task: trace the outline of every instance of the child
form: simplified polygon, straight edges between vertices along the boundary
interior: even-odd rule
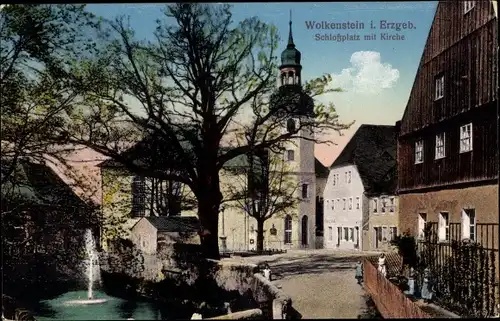
[[[385,278],[386,276],[386,270],[385,259],[385,255],[386,254],[382,253],[379,258],[378,261],[378,270]]]
[[[356,271],[355,278],[357,279],[357,283],[360,284],[362,283],[363,277],[362,262],[360,261],[359,260],[356,264]]]

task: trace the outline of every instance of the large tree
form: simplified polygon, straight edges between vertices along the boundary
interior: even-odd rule
[[[92,32],[97,31],[98,22],[94,19],[94,15],[86,11],[84,5],[38,5],[5,5],[0,10],[0,58],[1,158],[9,160],[9,167],[3,171],[1,181],[2,185],[11,177],[19,159],[28,157],[43,162],[48,154],[57,155],[63,148],[53,149],[46,134],[56,131],[62,123],[67,111],[73,107],[78,98],[78,93],[64,83],[71,64],[84,54],[93,52]]]
[[[210,258],[218,258],[218,222],[219,208],[223,198],[220,186],[219,172],[226,162],[238,156],[301,136],[303,126],[311,128],[317,133],[325,129],[340,131],[350,126],[339,122],[333,105],[315,104],[315,116],[303,120],[294,130],[277,134],[275,130],[286,118],[286,104],[279,108],[270,106],[271,94],[275,91],[277,68],[276,50],[280,46],[276,28],[253,17],[238,23],[233,22],[229,5],[184,3],[168,5],[151,41],[139,41],[134,36],[134,32],[123,17],[110,22],[109,32],[98,41],[104,45],[103,50],[72,70],[74,87],[83,92],[81,110],[70,115],[72,119],[65,132],[57,132],[58,139],[87,145],[123,164],[133,173],[165,180],[174,180],[188,186],[196,198],[198,214],[205,231],[201,239],[205,253]],[[119,152],[120,143],[129,139],[124,124],[131,124],[143,134],[143,151],[140,159]],[[331,79],[325,76],[306,83],[303,90],[312,97],[334,91],[328,88]],[[253,144],[230,144],[239,136],[252,137]],[[281,102],[285,99],[292,103],[298,99],[297,94],[273,98]]]
[[[66,112],[71,109],[78,100],[78,93],[65,83],[70,66],[85,53],[91,53],[93,43],[91,32],[97,31],[98,23],[94,19],[94,15],[86,11],[84,5],[63,5],[32,4],[28,5],[3,5],[0,9],[0,102],[1,110],[0,125],[1,191],[2,243],[5,247],[3,272],[9,282],[5,284],[9,291],[22,292],[23,287],[33,288],[33,281],[43,288],[55,278],[54,272],[72,268],[79,268],[78,252],[80,248],[75,230],[91,223],[90,213],[94,212],[91,203],[77,202],[77,198],[67,184],[75,184],[84,190],[85,180],[68,165],[65,158],[69,150],[66,145],[54,148],[48,134],[57,130],[64,122]],[[68,179],[65,183],[43,164],[47,164],[54,170],[60,170],[59,174]],[[85,190],[80,197],[91,196],[92,192]],[[66,274],[75,274],[74,270],[65,270]]]

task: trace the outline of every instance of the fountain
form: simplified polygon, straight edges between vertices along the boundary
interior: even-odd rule
[[[96,252],[96,248],[91,229],[87,229],[85,235],[85,250],[87,255],[88,261],[86,274],[87,274],[88,289],[87,294],[87,300],[83,299],[66,301],[66,305],[83,304],[89,305],[94,304],[98,304],[106,302],[107,300],[103,298],[99,299],[95,299],[93,294],[94,276],[94,269],[99,271],[98,258]]]

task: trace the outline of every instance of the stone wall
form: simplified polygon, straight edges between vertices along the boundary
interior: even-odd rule
[[[291,298],[269,281],[262,274],[258,273],[258,267],[253,264],[241,264],[228,262],[212,261],[218,265],[214,277],[218,285],[228,291],[234,290],[238,290],[241,295],[250,291],[254,300],[258,303],[263,313],[264,317],[275,319],[284,319],[291,315],[298,313],[293,309]]]

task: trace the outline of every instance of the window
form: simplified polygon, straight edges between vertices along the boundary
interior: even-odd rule
[[[333,229],[330,225],[330,227],[328,227],[329,233],[329,241],[333,241]]]
[[[336,180],[339,185],[340,183],[340,181],[339,174],[336,174]]]
[[[350,228],[349,230],[350,234],[349,236],[350,241],[354,242],[354,228]]]
[[[394,240],[396,238],[397,234],[397,227],[391,227],[390,230],[390,240]]]
[[[442,241],[449,241],[449,213],[445,212],[441,212],[439,218],[439,239]]]
[[[475,241],[476,239],[476,226],[475,209],[466,209],[462,211],[462,221],[463,239],[470,239],[471,241]]]
[[[436,142],[435,155],[435,159],[440,159],[445,157],[445,133],[441,133],[437,135],[436,136]]]
[[[351,171],[348,171],[348,183],[351,183]]]
[[[332,202],[331,206],[332,210],[335,210],[335,200],[332,200]]]
[[[462,153],[472,151],[472,123],[468,124],[460,127],[460,153]]]
[[[302,198],[307,198],[309,197],[308,192],[308,184],[302,184]]]
[[[337,229],[337,245],[340,245],[340,242],[342,238],[342,229],[343,228],[339,227]]]
[[[352,210],[353,204],[353,199],[351,196],[349,199],[349,210]]]
[[[348,172],[345,172],[345,182],[347,183],[348,176]]]
[[[335,186],[337,181],[336,180],[336,174],[334,174],[333,177],[333,185]]]
[[[383,199],[382,197],[381,204],[382,202],[381,206],[382,204],[381,208],[381,212],[384,213],[386,212],[386,204],[387,202],[385,196]]]
[[[464,14],[465,14],[472,10],[475,5],[475,1],[464,1]]]
[[[294,150],[287,150],[287,160],[290,161],[294,161]]]
[[[292,242],[292,218],[290,215],[286,215],[284,223],[285,227],[284,232],[284,243],[287,244],[291,244]]]
[[[131,186],[132,202],[132,216],[144,216],[146,208],[146,191],[145,178],[140,176],[134,176],[132,182]]]
[[[347,199],[343,198],[343,210],[346,210],[346,200]]]
[[[296,123],[294,119],[291,118],[287,120],[287,131],[290,133],[292,133],[296,131]]]
[[[382,226],[382,241],[384,241],[384,242],[388,241],[388,229],[385,225],[383,228]]]
[[[373,200],[373,205],[374,207],[373,212],[376,213],[378,212],[378,200],[376,199]]]
[[[347,241],[348,241],[349,237],[348,233],[349,231],[349,230],[346,226],[344,229],[344,240]]]
[[[423,142],[422,140],[415,142],[415,164],[423,163]]]
[[[435,82],[435,100],[437,100],[443,98],[444,94],[444,75],[439,75],[441,76],[436,77]]]
[[[356,209],[360,209],[360,197],[356,197]]]
[[[418,217],[418,237],[423,238],[424,236],[425,225],[427,222],[427,214],[425,213],[420,213]]]
[[[395,201],[394,197],[391,197],[390,200],[390,212],[394,212],[395,208]]]

